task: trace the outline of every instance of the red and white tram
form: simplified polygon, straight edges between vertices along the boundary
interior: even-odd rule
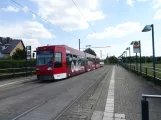
[[[37,78],[40,80],[46,80],[61,79],[76,75],[81,73],[95,69],[100,67],[100,59],[97,57],[87,53],[80,51],[64,45],[57,45],[53,46],[46,46],[38,47],[36,53],[37,51],[37,57],[36,70]]]

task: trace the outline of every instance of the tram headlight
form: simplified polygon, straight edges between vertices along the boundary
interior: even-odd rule
[[[40,68],[36,68],[37,72],[39,69]]]
[[[52,70],[52,67],[48,67],[47,70]]]

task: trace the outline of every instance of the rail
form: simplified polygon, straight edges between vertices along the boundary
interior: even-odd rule
[[[122,64],[122,66],[135,72],[138,74],[140,74],[140,75],[148,77],[148,76],[153,78],[154,77],[153,74],[153,67],[150,67],[142,65],[141,70],[140,69],[140,65],[137,66],[133,64],[129,65],[131,64]],[[156,74],[156,78],[154,79],[161,80],[161,69],[160,68],[156,68],[155,73]]]
[[[139,75],[140,75],[144,77],[148,77],[148,79],[154,78],[153,74],[154,71],[155,73],[156,75],[154,83],[159,83],[161,86],[161,70],[160,68],[156,68],[155,71],[153,69],[153,67],[150,67],[142,65],[140,68],[140,65],[130,64],[132,65],[128,64],[122,63],[124,64],[120,64],[127,69],[128,69],[134,72]],[[160,98],[161,100],[161,95],[152,95],[142,94],[141,106],[142,120],[149,120],[149,101],[147,101],[148,97],[149,99]]]
[[[149,101],[148,103],[147,98],[161,98],[161,95],[152,95],[142,94],[142,98],[143,98],[141,101],[141,106],[142,116],[142,120],[149,120]]]
[[[0,69],[0,79],[10,78],[14,78],[19,76],[32,75],[34,72],[35,74],[35,69],[37,68],[33,67],[29,67],[25,68],[27,67],[24,67],[20,68],[14,68]]]

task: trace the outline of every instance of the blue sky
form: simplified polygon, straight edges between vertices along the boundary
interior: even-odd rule
[[[154,24],[155,30],[155,36],[156,56],[161,56],[160,52],[161,38],[160,30],[161,26],[161,0],[73,0],[77,5],[87,20],[85,20],[71,0],[19,0],[14,0],[26,7],[24,8],[20,7],[10,0],[0,0],[0,11],[0,36],[6,37],[9,36],[15,38],[22,39],[26,45],[32,45],[33,50],[34,49],[39,46],[47,45],[64,44],[72,47],[78,49],[78,39],[81,39],[81,48],[85,48],[86,45],[90,45],[93,47],[100,47],[111,46],[110,48],[94,49],[99,57],[101,49],[103,53],[103,58],[109,55],[109,56],[113,55],[117,56],[121,55],[126,48],[130,46],[130,42],[136,40],[141,40],[142,48],[142,54],[148,56],[152,55],[151,32],[143,33],[141,31],[143,27],[147,24]],[[29,12],[26,8],[30,9],[42,17],[46,20],[50,21],[53,25],[47,22]],[[88,25],[87,21],[88,21],[96,32],[95,33],[89,25]],[[61,29],[56,28],[55,25],[61,28]]]

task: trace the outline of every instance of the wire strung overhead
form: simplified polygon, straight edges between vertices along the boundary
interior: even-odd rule
[[[20,3],[14,0],[11,0],[12,2],[25,9],[29,11],[29,12],[42,19],[48,23],[54,26],[55,27],[56,27],[62,31],[68,34],[74,38],[79,39],[77,37],[68,32],[64,30],[58,26],[54,24],[48,20],[39,15],[35,12],[34,12]]]
[[[95,34],[96,32],[92,26],[87,20],[77,5],[74,1],[75,0],[72,0],[73,3],[81,14],[88,24],[92,29]]]

